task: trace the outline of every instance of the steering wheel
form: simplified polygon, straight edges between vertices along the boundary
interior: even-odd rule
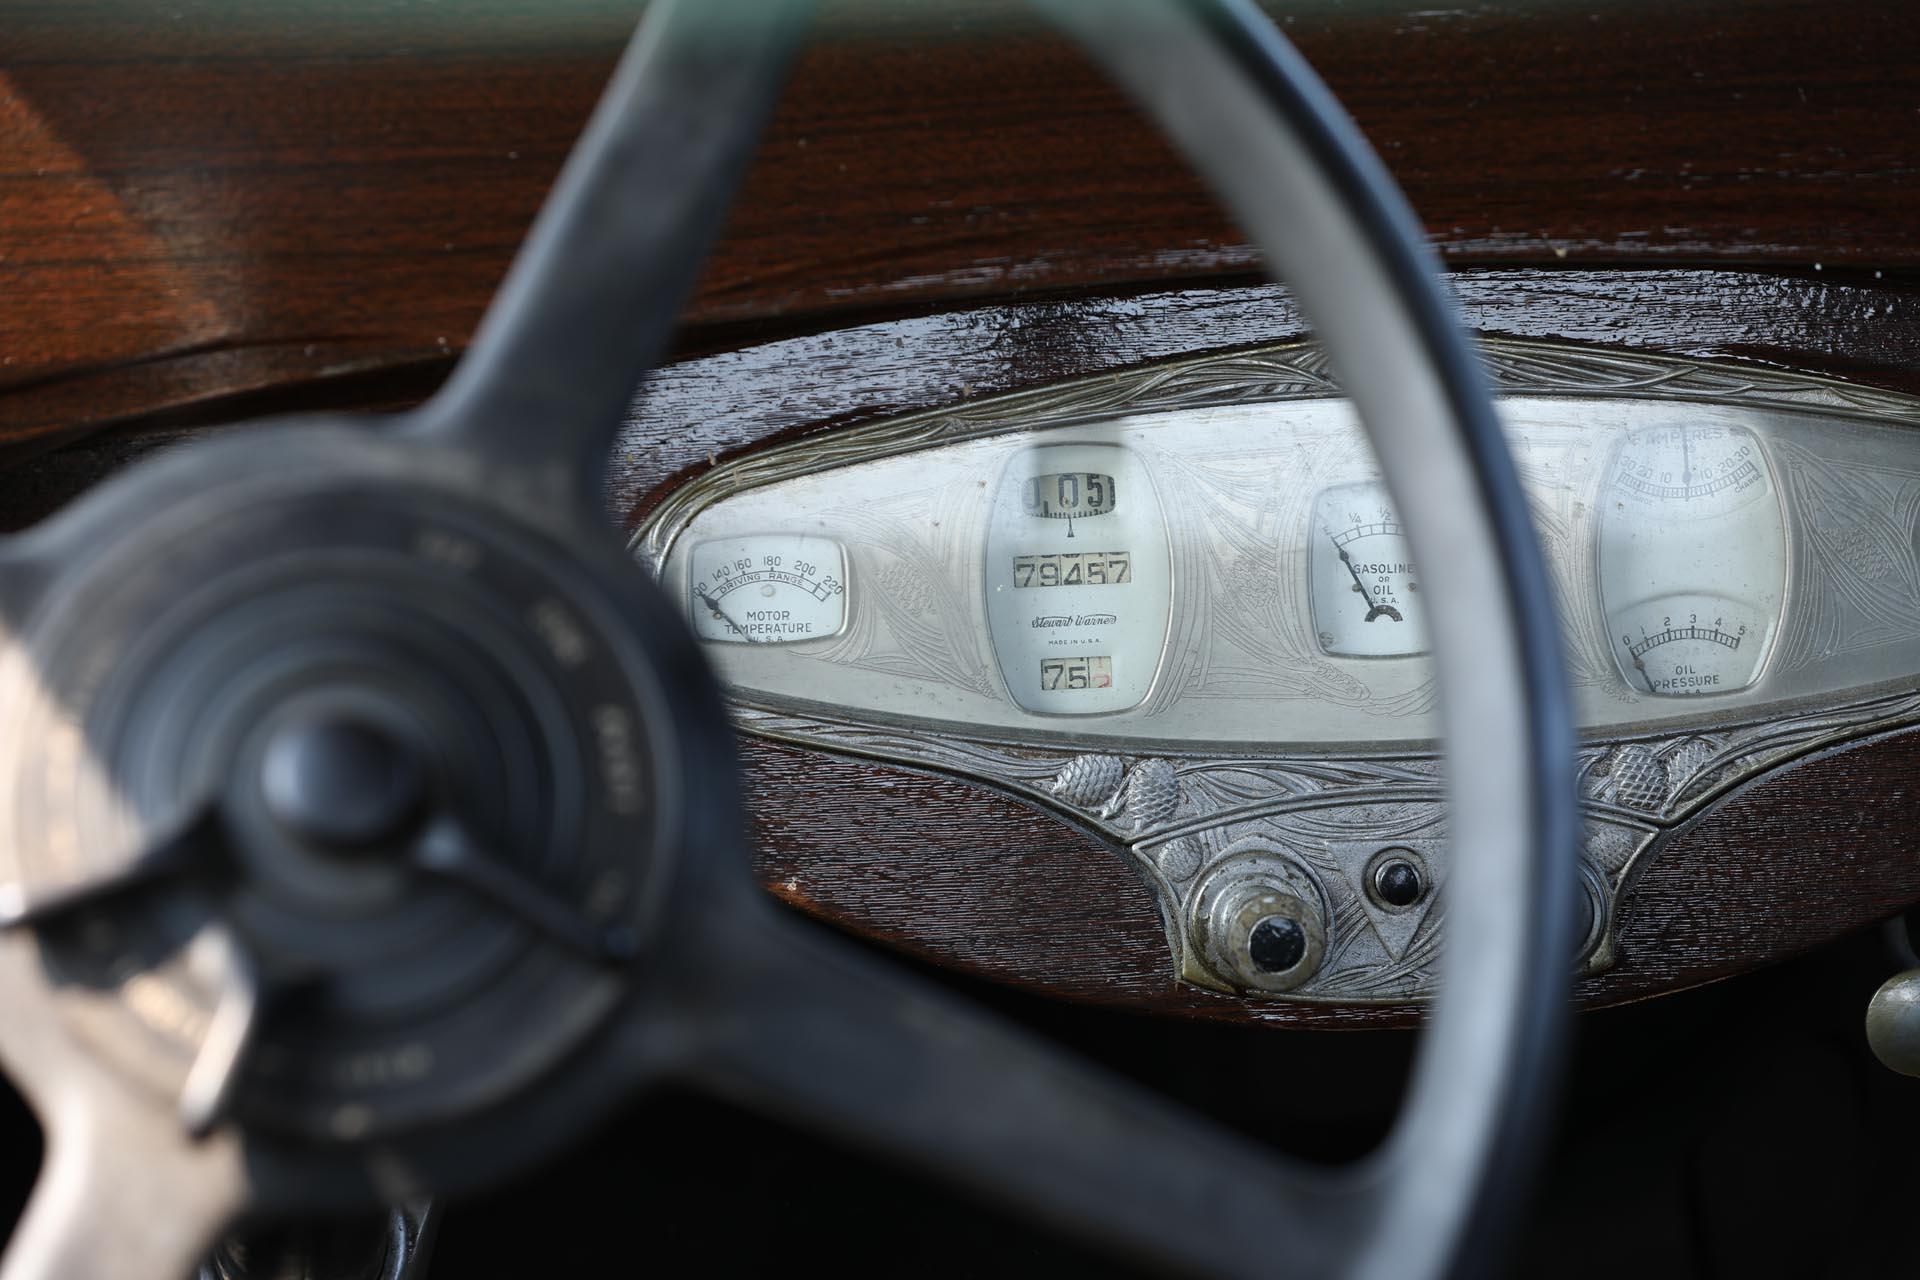
[[[660,357],[803,26],[792,0],[656,0],[459,369],[430,403],[385,422],[297,419],[223,437],[137,467],[0,549],[0,605],[10,634],[0,669],[0,1057],[44,1124],[48,1157],[0,1279],[181,1276],[234,1220],[364,1205],[491,1184],[558,1150],[635,1092],[675,1079],[913,1161],[1134,1259],[1185,1271],[1410,1277],[1479,1267],[1538,1126],[1562,1017],[1574,862],[1572,737],[1546,575],[1487,393],[1390,181],[1293,50],[1242,0],[1043,0],[1042,8],[1087,48],[1181,144],[1296,293],[1346,378],[1423,567],[1449,749],[1453,849],[1445,979],[1396,1130],[1370,1158],[1331,1172],[1289,1163],[987,1016],[772,905],[748,875],[731,740],[720,695],[678,611],[630,560],[601,512],[604,465],[641,374]]]

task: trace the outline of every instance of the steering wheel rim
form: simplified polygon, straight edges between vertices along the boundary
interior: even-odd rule
[[[1443,293],[1418,220],[1331,93],[1251,0],[1127,0],[1118,19],[1072,0],[1039,0],[1155,116],[1214,187],[1313,324],[1366,429],[1424,575],[1447,748],[1451,875],[1445,978],[1399,1125],[1381,1153],[1383,1164],[1450,1170],[1452,1177],[1402,1175],[1355,1266],[1355,1275],[1408,1276],[1415,1249],[1453,1239],[1438,1257],[1482,1258],[1515,1200],[1551,1091],[1566,1011],[1579,812],[1574,779],[1574,732],[1553,594],[1526,500],[1479,365]],[[1297,137],[1268,151],[1231,126],[1250,118],[1246,99],[1264,100]],[[1504,1026],[1476,1025],[1468,1001],[1499,1002]],[[1331,199],[1318,200],[1299,176],[1317,166]],[[1329,253],[1344,228],[1355,233],[1342,254]],[[1364,360],[1388,374],[1355,377]]]
[[[1455,854],[1444,984],[1399,1125],[1374,1157],[1328,1176],[1290,1165],[1006,1029],[772,907],[747,876],[737,812],[701,803],[733,784],[719,698],[676,609],[641,578],[597,513],[604,464],[636,380],[660,356],[798,36],[802,3],[657,0],[458,371],[443,392],[383,436],[334,430],[340,461],[310,426],[210,447],[106,488],[0,554],[0,601],[30,640],[76,548],[134,508],[179,499],[197,471],[251,485],[290,456],[335,490],[392,478],[392,495],[488,509],[525,535],[514,548],[538,562],[563,545],[567,600],[616,651],[661,749],[656,782],[696,797],[650,845],[625,943],[581,922],[507,854],[503,864],[457,830],[411,863],[607,967],[621,994],[590,1041],[514,1096],[437,1130],[283,1139],[231,1113],[228,1093],[244,1073],[255,991],[229,928],[222,990],[239,993],[211,1069],[200,1053],[178,1106],[160,1104],[62,1036],[59,987],[35,946],[70,913],[208,866],[181,860],[177,839],[51,891],[16,864],[0,886],[0,988],[36,1029],[8,1036],[0,1052],[48,1125],[49,1168],[0,1269],[3,1280],[180,1269],[235,1213],[438,1188],[507,1173],[580,1131],[636,1086],[680,1078],[917,1161],[1102,1243],[1178,1269],[1253,1274],[1282,1258],[1304,1274],[1435,1276],[1478,1263],[1534,1137],[1563,1016],[1576,824],[1571,725],[1547,577],[1486,389],[1391,182],[1293,49],[1243,0],[1037,0],[1172,133],[1287,279],[1343,371],[1374,361],[1393,376],[1348,381],[1416,548],[1449,546],[1451,556],[1421,556],[1453,767],[1447,779]],[[92,1225],[102,1210],[139,1222],[148,1239],[102,1245]],[[114,1135],[137,1134],[147,1171],[112,1170]],[[7,680],[31,681],[30,661],[10,659]]]

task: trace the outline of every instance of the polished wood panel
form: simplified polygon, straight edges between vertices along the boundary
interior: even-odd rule
[[[463,344],[608,71],[637,5],[615,0],[532,6],[507,0],[415,7],[363,0],[317,5],[134,5],[115,0],[4,0],[0,24],[0,443],[37,440],[279,386],[414,368],[427,386]],[[1452,9],[1398,0],[1370,6],[1273,6],[1406,186],[1437,247],[1455,263],[1815,263],[1888,271],[1920,267],[1919,179],[1910,79],[1920,40],[1905,3],[1751,0],[1579,7],[1542,0]],[[689,351],[737,341],[732,325],[772,323],[793,328],[974,298],[1244,275],[1257,265],[1243,241],[1145,124],[1073,53],[1010,3],[886,6],[830,3],[690,311]]]
[[[1623,963],[1582,986],[1589,1002],[1610,1003],[1727,978],[1778,958],[1797,954],[1920,903],[1920,858],[1914,857],[1914,835],[1920,812],[1920,730],[1906,730],[1819,755],[1753,781],[1665,839],[1633,887],[1617,933]]]

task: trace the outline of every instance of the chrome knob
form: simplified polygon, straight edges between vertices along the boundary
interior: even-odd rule
[[[1327,947],[1327,929],[1319,904],[1286,887],[1256,880],[1242,883],[1216,899],[1206,921],[1205,948],[1208,960],[1217,973],[1236,986],[1257,991],[1280,992],[1294,989],[1316,973]]]
[[[1868,1042],[1876,1056],[1889,1069],[1904,1075],[1920,1077],[1920,967],[1897,974],[1882,984],[1869,1001],[1865,1022]]]

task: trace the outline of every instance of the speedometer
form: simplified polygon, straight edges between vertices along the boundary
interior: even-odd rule
[[[1171,562],[1164,517],[1146,467],[1132,451],[1110,443],[1090,442],[1026,448],[1011,457],[993,499],[987,543],[986,602],[991,638],[1009,694],[1019,707],[1049,715],[1097,714],[1128,709],[1143,701],[1157,672],[1170,621]]]

